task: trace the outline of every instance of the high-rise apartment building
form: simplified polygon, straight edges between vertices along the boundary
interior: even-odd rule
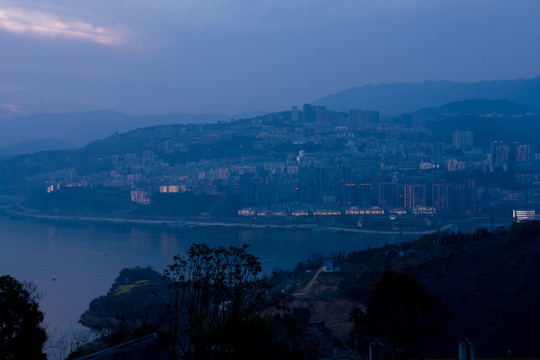
[[[379,193],[378,191],[379,199],[379,206],[383,208],[392,207],[398,207],[398,183],[378,183]]]
[[[313,106],[309,104],[304,104],[303,107],[303,121],[306,122],[310,123],[315,122],[315,106]]]
[[[349,110],[349,127],[352,129],[359,129],[369,124],[375,123],[379,122],[379,118],[380,116],[378,111],[365,111],[357,109]]]
[[[516,162],[529,162],[530,160],[531,150],[530,145],[526,144],[521,144],[516,142],[515,147],[515,158]]]
[[[501,141],[493,141],[490,145],[491,154],[492,158],[492,162],[496,164],[503,164],[508,162],[510,158],[510,151],[509,146],[505,144]]]
[[[470,131],[454,131],[453,134],[453,146],[458,149],[460,149],[465,146],[470,146],[474,145],[474,133]]]
[[[440,210],[449,210],[450,208],[451,185],[447,184],[432,184],[432,205],[435,209]]]
[[[327,122],[327,108],[324,106],[316,106],[315,109],[315,122],[319,124],[326,124]]]
[[[421,184],[405,184],[404,187],[404,207],[409,209],[413,209],[419,206],[425,206],[425,185]]]
[[[292,106],[291,111],[291,121],[296,122],[299,120],[298,115],[298,107],[296,106]]]

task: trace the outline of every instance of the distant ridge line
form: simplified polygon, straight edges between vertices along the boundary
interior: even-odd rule
[[[377,110],[386,115],[406,113],[423,108],[440,106],[448,103],[470,99],[504,100],[540,108],[540,75],[530,79],[482,81],[473,83],[448,81],[427,81],[420,83],[394,83],[375,85],[371,84],[352,88],[317,99],[313,104],[327,106],[329,110],[344,111],[358,108],[364,110]]]

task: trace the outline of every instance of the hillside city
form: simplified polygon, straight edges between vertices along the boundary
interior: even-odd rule
[[[72,189],[122,193],[133,205],[114,209],[113,216],[157,215],[168,216],[181,215],[203,219],[226,216],[251,221],[324,222],[327,218],[332,223],[373,230],[419,230],[440,229],[454,219],[468,218],[485,224],[535,218],[535,206],[540,199],[540,150],[534,141],[503,141],[504,134],[493,134],[494,138],[476,140],[475,122],[503,119],[510,124],[535,114],[462,113],[422,116],[414,113],[390,117],[380,115],[378,111],[351,110],[347,113],[330,111],[325,106],[306,105],[301,108],[294,106],[290,110],[252,118],[207,124],[168,125],[137,129],[94,142],[82,149],[62,154],[63,161],[48,161],[46,155],[17,158],[17,167],[23,169],[25,186],[39,193],[53,195]],[[182,194],[193,194],[197,205],[183,212],[165,210],[166,205]],[[446,125],[440,126],[446,117],[454,125],[456,116],[467,119],[473,115],[468,128],[456,124],[449,132]],[[67,211],[49,197],[46,201],[47,211],[61,214]],[[68,211],[84,215],[99,214],[100,210],[85,208]]]

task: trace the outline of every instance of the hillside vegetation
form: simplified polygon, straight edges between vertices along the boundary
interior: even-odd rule
[[[429,292],[439,297],[450,309],[453,316],[447,327],[447,345],[439,349],[448,354],[453,353],[457,342],[467,337],[476,344],[479,356],[505,355],[510,349],[514,355],[537,356],[540,352],[536,342],[540,320],[540,310],[536,304],[540,303],[540,264],[537,259],[540,254],[540,221],[513,224],[509,229],[498,229],[492,233],[483,228],[472,234],[436,234],[425,236],[414,242],[405,242],[400,245],[352,253],[341,261],[343,269],[342,295],[354,301],[365,302],[369,299],[372,286],[385,271],[392,270],[411,275],[427,287]]]

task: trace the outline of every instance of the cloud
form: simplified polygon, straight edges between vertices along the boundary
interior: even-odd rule
[[[21,106],[20,105],[8,104],[0,104],[0,108],[3,109],[13,112],[20,112],[21,108]]]
[[[113,46],[125,45],[130,32],[125,26],[107,27],[97,26],[84,21],[76,20],[68,20],[62,19],[55,15],[47,12],[17,8],[13,7],[10,8],[0,7],[0,30],[16,34],[39,37],[65,38],[92,42],[104,45]]]
[[[0,94],[10,94],[15,92],[18,90],[17,87],[9,84],[4,83],[0,83]]]

